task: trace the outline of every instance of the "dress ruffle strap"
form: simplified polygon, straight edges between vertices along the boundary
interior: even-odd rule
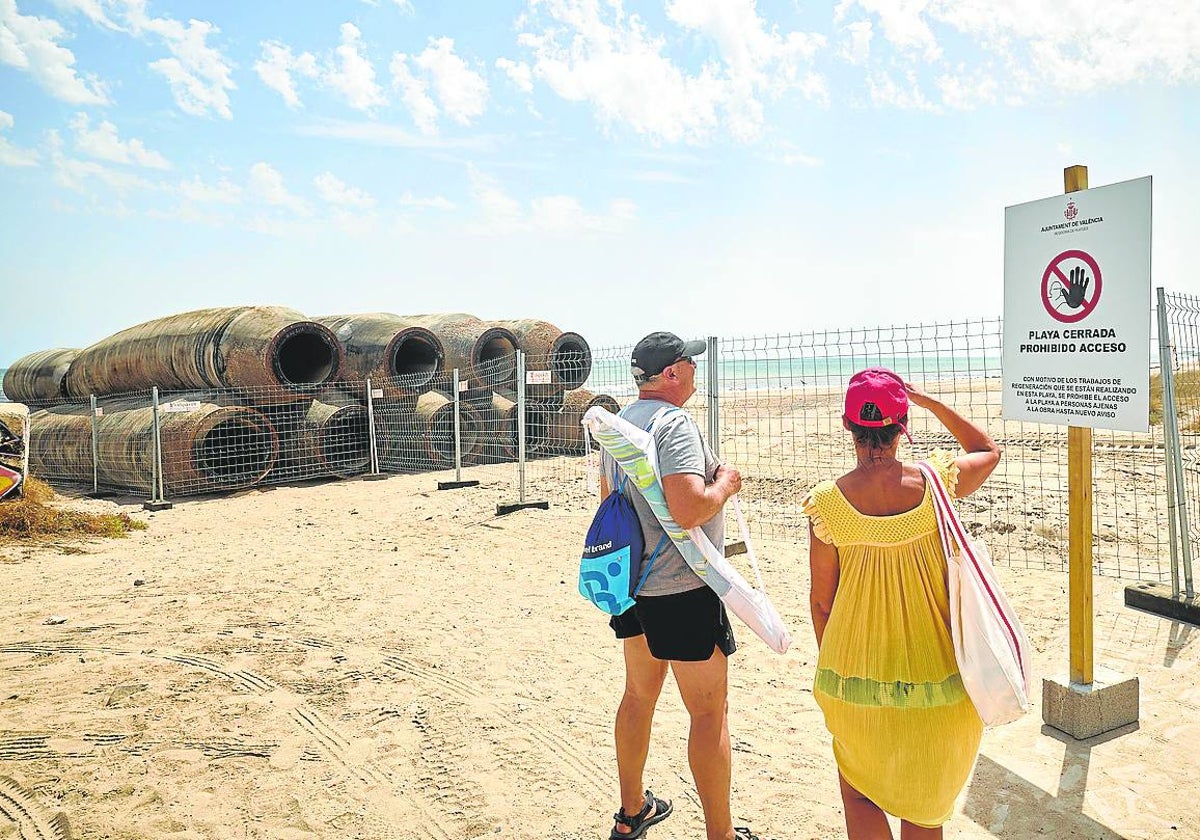
[[[952,453],[943,449],[934,449],[928,459],[942,480],[951,498],[956,498],[956,488],[959,477],[959,468]]]
[[[801,503],[804,514],[808,516],[815,536],[824,543],[833,545],[833,539],[829,529],[824,520],[816,497],[816,487],[804,497]]]

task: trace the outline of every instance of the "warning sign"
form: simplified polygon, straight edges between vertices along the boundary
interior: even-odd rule
[[[1073,323],[1084,319],[1094,310],[1099,301],[1102,285],[1100,268],[1092,256],[1081,250],[1068,250],[1057,255],[1051,260],[1042,276],[1042,301],[1049,315],[1060,322]]]
[[[1005,208],[1003,386],[1002,409],[1005,418],[1055,424],[1146,432],[1149,422],[1151,181],[1149,177]]]

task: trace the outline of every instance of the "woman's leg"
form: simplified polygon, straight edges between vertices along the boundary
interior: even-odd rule
[[[841,794],[844,805],[847,830],[849,840],[892,840],[893,836],[885,814],[880,808],[849,784],[839,773]],[[902,840],[908,840],[904,835]]]
[[[934,828],[924,828],[902,820],[901,823],[901,840],[942,840],[943,836],[943,830],[941,826]]]

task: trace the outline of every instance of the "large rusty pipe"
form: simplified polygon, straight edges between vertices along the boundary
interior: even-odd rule
[[[318,394],[302,413],[277,414],[274,423],[280,437],[280,455],[271,476],[280,479],[309,478],[328,475],[343,477],[354,475],[367,470],[370,460],[368,419],[366,407],[354,397],[336,389],[329,389]]]
[[[302,400],[337,377],[343,358],[342,346],[330,329],[287,307],[241,307],[198,310],[165,317],[127,328],[80,351],[71,364],[66,379],[67,393],[76,399],[137,391],[156,386],[165,391],[222,388],[242,389],[257,400]]]
[[[178,399],[161,404],[159,418],[164,489],[169,497],[243,488],[259,482],[273,466],[278,454],[278,434],[263,413],[244,406]],[[106,400],[98,424],[98,480],[103,486],[136,490],[152,490],[154,454],[153,435],[153,408],[142,399]],[[91,406],[70,404],[48,408],[31,414],[30,453],[32,473],[50,481],[91,481]]]
[[[66,398],[65,379],[70,365],[80,351],[76,349],[58,348],[31,353],[17,360],[5,373],[3,379],[3,391],[7,398],[15,402],[21,402],[33,407],[39,407],[59,403]]]
[[[344,382],[362,382],[369,378],[390,397],[423,393],[431,388],[434,377],[442,370],[445,354],[441,340],[428,328],[389,313],[368,313],[364,314],[322,316],[314,319],[333,331],[345,348],[345,363],[341,378]]]
[[[554,414],[549,415],[549,426],[542,450],[559,454],[577,455],[584,454],[585,448],[582,420],[584,413],[593,406],[600,406],[614,413],[620,410],[618,402],[608,394],[595,394],[585,389],[577,389],[565,393],[561,410]],[[593,449],[597,447],[593,440]]]
[[[446,354],[442,369],[446,374],[458,367],[461,379],[475,386],[477,380],[484,386],[492,388],[515,388],[517,338],[508,328],[490,324],[472,315],[464,313],[447,313],[405,316],[405,320],[428,328],[441,340]]]
[[[446,468],[454,465],[453,398],[441,391],[428,391],[418,397],[412,412],[403,412],[399,419],[399,434],[388,436],[384,443],[383,463],[390,469]],[[460,401],[460,440],[463,459],[467,462],[476,455],[482,443],[481,427],[483,418],[470,404]]]
[[[527,394],[535,398],[552,396],[556,393],[581,387],[590,375],[592,363],[591,348],[583,337],[573,332],[565,332],[553,324],[542,320],[532,319],[493,321],[497,325],[508,329],[516,336],[519,348],[526,354],[526,371],[550,371],[550,383],[532,383],[527,386]]]

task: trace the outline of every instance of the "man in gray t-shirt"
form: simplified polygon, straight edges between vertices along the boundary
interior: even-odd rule
[[[757,840],[746,828],[733,829],[730,805],[731,754],[726,715],[727,657],[737,649],[724,607],[714,592],[691,570],[676,547],[668,539],[630,610],[611,619],[610,625],[623,643],[626,679],[624,695],[616,716],[615,734],[621,803],[611,837],[640,836],[646,827],[667,818],[673,806],[642,787],[654,709],[670,666],[690,717],[689,761],[704,812],[708,840]],[[686,342],[670,332],[654,332],[642,339],[633,349],[631,368],[640,396],[620,414],[641,429],[653,426],[664,495],[672,518],[685,529],[700,526],[718,548],[724,544],[723,504],[742,487],[738,471],[718,462],[692,418],[681,408],[695,392],[695,357],[707,348],[703,341]],[[626,483],[644,534],[647,555],[665,532],[639,490]],[[605,454],[602,459],[601,494],[607,497],[614,474],[614,462]]]

